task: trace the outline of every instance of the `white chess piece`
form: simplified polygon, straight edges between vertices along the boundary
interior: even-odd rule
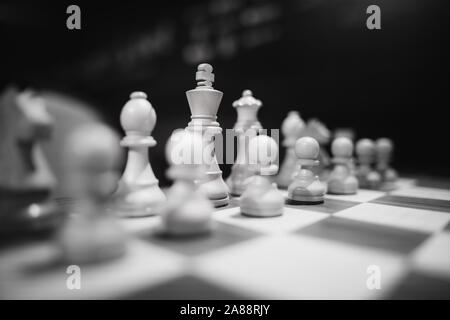
[[[107,126],[100,124],[92,124],[79,127],[68,136],[65,148],[65,172],[67,176],[68,189],[73,197],[78,200],[74,210],[58,234],[58,238],[64,260],[69,262],[78,263],[96,262],[120,256],[124,253],[126,240],[124,232],[116,220],[110,213],[107,208],[110,197],[116,186],[119,177],[117,170],[121,155],[118,136]]]
[[[392,140],[385,138],[381,138],[376,141],[377,171],[380,173],[382,182],[381,187],[382,190],[389,191],[396,189],[397,187],[398,173],[389,165],[392,159],[393,149],[394,148]]]
[[[375,160],[375,145],[373,141],[369,139],[365,138],[357,141],[355,150],[357,156],[358,164],[356,172],[359,183],[360,188],[377,189],[379,188],[381,181],[381,177],[379,173],[374,170],[372,166]]]
[[[298,139],[294,147],[294,151],[297,157],[300,168],[288,188],[288,201],[294,204],[319,204],[324,202],[324,195],[326,191],[326,185],[320,181],[318,176],[311,169],[319,165],[319,163],[317,159],[319,155],[320,147],[318,142],[313,137],[303,137]]]
[[[120,143],[121,147],[128,147],[128,153],[126,166],[118,186],[117,195],[121,198],[118,202],[118,213],[123,217],[145,216],[154,214],[157,207],[165,202],[166,198],[159,186],[148,157],[148,148],[156,145],[156,142],[151,135],[156,123],[156,114],[151,104],[147,99],[147,95],[143,92],[134,92],[130,95],[130,99],[123,107],[120,118],[121,124],[126,135]]]
[[[222,131],[217,120],[217,113],[223,94],[221,91],[216,90],[212,87],[214,80],[213,67],[208,64],[204,63],[199,65],[196,73],[197,87],[186,92],[187,98],[191,112],[191,120],[188,125],[187,130],[201,132],[204,140],[204,154],[210,154],[207,165],[205,178],[198,181],[200,188],[208,197],[216,207],[224,206],[228,204],[229,200],[229,190],[222,177],[222,172],[219,167],[215,152],[214,140],[216,135],[220,134]]]
[[[262,104],[260,100],[254,98],[252,92],[249,90],[244,90],[240,99],[234,101],[233,105],[236,109],[238,117],[234,129],[237,136],[237,154],[235,162],[231,169],[231,173],[227,180],[227,183],[230,188],[230,193],[234,196],[239,196],[245,191],[245,181],[254,174],[249,165],[247,157],[248,153],[248,147],[250,138],[256,135],[256,130],[263,128],[257,118],[257,113]]]
[[[164,233],[171,235],[189,235],[205,233],[211,230],[212,222],[211,218],[213,210],[213,206],[205,194],[199,190],[195,181],[201,179],[205,172],[203,167],[202,150],[203,140],[201,134],[192,131],[182,130],[178,130],[173,133],[166,146],[166,157],[171,166],[168,171],[168,176],[175,181],[173,185],[167,193],[168,200],[161,210],[162,221]],[[194,154],[201,157],[195,158]]]
[[[244,215],[258,217],[269,217],[278,216],[283,213],[284,203],[284,197],[275,184],[270,181],[269,177],[276,174],[278,170],[278,166],[274,163],[278,157],[278,147],[274,139],[265,135],[259,135],[251,139],[249,145],[249,156],[250,164],[255,164],[257,168],[256,173],[248,184],[240,199],[240,203],[241,213]]]
[[[296,170],[297,158],[294,151],[294,146],[296,142],[301,136],[305,128],[305,124],[300,115],[297,111],[290,111],[285,119],[282,124],[281,129],[284,136],[283,145],[286,149],[286,153],[277,178],[277,183],[279,187],[283,188],[287,188],[292,181],[293,176]]]
[[[348,137],[340,137],[333,140],[331,148],[333,157],[332,162],[334,167],[329,176],[328,183],[328,193],[335,194],[356,194],[358,189],[358,181],[354,175],[352,154],[353,154],[353,143]]]
[[[326,149],[331,137],[330,130],[326,126],[326,125],[317,119],[309,119],[306,124],[305,129],[302,135],[303,137],[308,136],[313,138],[319,143],[320,147],[320,151],[318,157],[319,165],[313,168],[312,169],[314,173],[318,175],[321,179],[326,180],[328,175],[328,169],[330,165],[330,157]]]

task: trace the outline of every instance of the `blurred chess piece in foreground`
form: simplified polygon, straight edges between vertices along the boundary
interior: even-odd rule
[[[41,143],[50,138],[53,126],[53,120],[46,108],[45,100],[36,93],[30,90],[19,92],[15,87],[9,87],[1,94],[0,101],[0,233],[18,236],[26,234],[53,230],[61,222],[62,214],[56,204],[49,201],[50,195],[56,184],[54,176],[41,149]]]
[[[68,262],[79,263],[89,263],[117,257],[123,254],[125,250],[125,235],[120,225],[109,209],[111,195],[116,188],[119,177],[118,168],[121,161],[121,150],[117,134],[107,126],[100,124],[91,124],[78,127],[67,138],[65,150],[65,165],[69,191],[77,200],[73,210],[58,235],[58,240],[62,250],[63,259]]]
[[[196,235],[206,233],[211,230],[213,206],[206,194],[200,191],[196,181],[204,178],[205,172],[203,160],[203,139],[201,133],[181,129],[173,132],[166,145],[166,156],[169,163],[170,167],[167,173],[170,179],[174,180],[174,183],[167,193],[167,201],[161,208],[160,213],[162,217],[163,230],[164,234],[176,236]]]

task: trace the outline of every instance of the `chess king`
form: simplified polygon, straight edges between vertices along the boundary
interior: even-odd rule
[[[221,134],[222,130],[217,121],[217,113],[223,94],[222,92],[217,90],[212,87],[214,79],[213,69],[211,65],[205,63],[199,65],[196,74],[197,87],[186,92],[186,94],[191,113],[191,120],[186,129],[197,132],[202,134],[204,147],[203,152],[205,156],[210,149],[209,157],[206,161],[207,167],[204,179],[197,181],[200,190],[204,192],[216,207],[225,206],[229,203],[228,187],[223,180],[222,176],[222,172],[219,167],[214,148],[214,140],[216,135]]]

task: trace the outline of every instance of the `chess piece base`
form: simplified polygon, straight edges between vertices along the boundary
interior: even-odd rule
[[[229,204],[229,198],[227,195],[225,198],[217,199],[210,199],[210,200],[214,206],[216,208],[225,206]]]
[[[324,196],[306,196],[296,195],[292,195],[287,199],[287,203],[290,204],[298,205],[303,204],[320,204],[324,202]]]
[[[126,218],[144,217],[156,215],[159,207],[161,205],[166,201],[166,197],[157,184],[153,184],[152,186],[146,187],[139,190],[126,190],[118,192],[116,196],[115,204],[113,209],[119,217]]]
[[[329,182],[328,184],[328,188],[327,192],[328,194],[341,195],[347,195],[356,194],[358,189],[358,184],[356,183],[347,184],[340,182]]]
[[[382,183],[380,188],[379,189],[379,190],[384,191],[392,191],[397,189],[398,187],[396,183],[397,182],[385,182],[383,183]]]
[[[259,208],[257,209],[246,207],[242,207],[241,210],[241,214],[245,216],[263,218],[268,217],[272,217],[281,216],[283,213],[283,209],[274,210],[269,208],[270,209],[263,209]]]
[[[197,181],[198,186],[200,191],[204,193],[213,204],[215,208],[228,205],[229,201],[228,191],[228,187],[223,180],[221,176],[217,176],[210,180],[202,181]]]
[[[59,234],[59,238],[62,251],[62,259],[64,262],[77,264],[84,263],[96,263],[116,259],[122,256],[126,250],[126,238],[122,229],[113,218],[107,217],[92,219],[87,219],[82,216],[76,216],[69,219]]]

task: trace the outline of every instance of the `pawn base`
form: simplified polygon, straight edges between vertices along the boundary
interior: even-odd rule
[[[241,207],[241,214],[245,216],[263,218],[268,217],[272,217],[281,216],[283,213],[283,208],[274,209],[272,208],[265,209],[259,208]]]
[[[320,204],[324,202],[324,196],[322,195],[318,196],[294,195],[289,195],[287,201],[288,204],[300,205],[301,204]]]
[[[378,188],[382,191],[392,191],[397,189],[398,187],[396,183],[397,182],[386,182],[382,183],[380,188]]]
[[[350,195],[357,194],[357,188],[356,188],[352,186],[348,186],[342,185],[342,186],[330,188],[330,185],[328,188],[327,194],[338,195]]]
[[[215,208],[226,206],[229,204],[229,198],[227,195],[226,197],[218,199],[209,199],[212,203]]]

